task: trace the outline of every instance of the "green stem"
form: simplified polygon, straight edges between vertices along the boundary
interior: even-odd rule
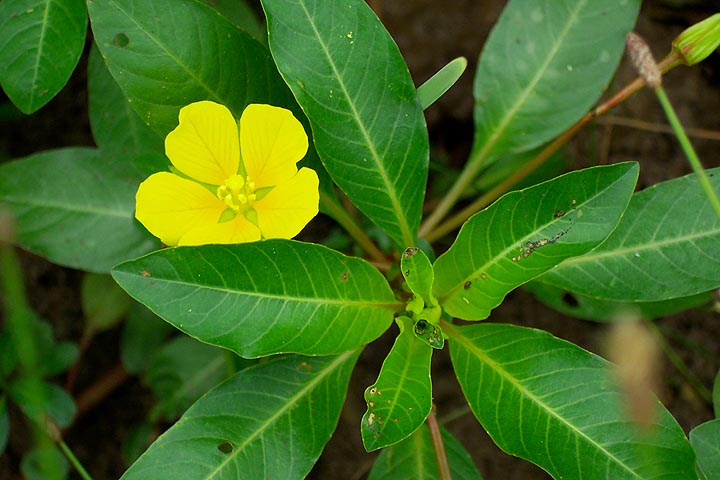
[[[434,210],[421,226],[419,232],[419,236],[427,239],[428,233],[432,231],[449,212],[467,188],[476,177],[486,157],[491,152],[487,145],[472,155],[466,164],[463,170],[451,188],[438,204]]]
[[[322,195],[322,202],[324,207],[329,213],[348,233],[367,254],[376,262],[383,264],[387,263],[386,257],[375,244],[366,234],[351,215],[336,202],[328,199]]]
[[[646,324],[654,336],[656,340],[666,356],[674,367],[685,379],[688,383],[703,400],[709,404],[712,404],[712,394],[702,383],[689,369],[667,341],[664,336],[655,323],[651,320],[645,319]]]
[[[63,453],[64,454],[83,480],[92,480],[92,478],[71,450],[65,443],[62,439],[59,439],[57,443]]]
[[[23,375],[27,376],[36,377],[39,362],[33,339],[33,331],[31,323],[32,313],[28,304],[24,288],[24,281],[18,257],[11,243],[11,238],[5,238],[0,232],[0,294],[4,294],[6,328],[11,337],[17,351]],[[6,230],[11,233],[12,227],[12,221],[0,211],[0,231]]]
[[[669,121],[687,158],[716,214],[720,219],[720,202],[700,161],[685,132],[683,127],[676,114],[662,86],[659,86],[654,89],[659,101],[662,106]]]

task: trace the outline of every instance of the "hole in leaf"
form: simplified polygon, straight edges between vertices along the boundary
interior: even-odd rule
[[[217,447],[220,452],[224,454],[231,454],[234,450],[234,446],[231,442],[227,441],[223,441],[225,442],[220,443]]]
[[[422,335],[427,332],[428,327],[428,323],[426,320],[420,319],[415,325],[415,331],[418,335]]]
[[[579,307],[579,303],[575,296],[568,292],[565,292],[562,297],[562,302],[566,305],[571,308],[575,308]]]
[[[121,32],[116,34],[113,38],[113,44],[118,47],[122,48],[126,47],[129,43],[129,37],[125,34]]]

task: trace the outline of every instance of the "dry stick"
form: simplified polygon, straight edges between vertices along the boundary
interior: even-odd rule
[[[69,368],[66,375],[65,388],[68,393],[72,394],[74,390],[78,372],[82,362],[84,354],[89,346],[92,339],[92,331],[86,328],[83,332],[82,336],[78,344],[78,353],[73,364]]]
[[[438,478],[441,480],[451,480],[451,474],[438,422],[434,412],[435,407],[434,405],[426,420],[430,433],[435,454],[438,473]]]
[[[625,127],[657,133],[671,134],[674,135],[674,129],[669,125],[651,122],[638,119],[611,115],[607,115],[597,120],[599,124]],[[698,128],[685,128],[686,132],[689,137],[707,140],[711,140],[720,141],[720,131],[716,131]]]
[[[129,375],[121,363],[117,363],[112,369],[107,372],[96,382],[78,395],[76,399],[77,413],[77,419],[98,404],[111,393],[128,379]]]
[[[549,144],[531,160],[506,179],[481,196],[469,205],[437,227],[422,236],[431,243],[461,225],[472,215],[481,209],[487,206],[502,195],[510,190],[513,186],[533,172],[582,128],[591,121],[618,105],[645,86],[644,79],[638,77],[619,91],[604,103],[589,112]],[[658,65],[662,72],[665,73],[675,67],[682,64],[679,55],[672,51]]]

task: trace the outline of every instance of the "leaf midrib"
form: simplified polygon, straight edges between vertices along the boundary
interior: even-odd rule
[[[42,56],[44,48],[50,5],[53,0],[46,0],[41,23],[41,28],[38,40],[38,46],[32,73],[32,84],[30,94],[30,104],[31,108],[35,104],[37,83],[40,60]]]
[[[360,130],[385,187],[387,195],[390,199],[396,217],[399,221],[403,238],[407,246],[415,245],[415,243],[401,205],[395,191],[394,185],[390,182],[389,177],[366,127],[362,121],[355,104],[348,91],[342,76],[334,61],[326,44],[321,36],[313,17],[307,9],[304,0],[298,2],[306,16],[309,25],[311,26],[316,38],[324,53],[350,109],[354,120]]]
[[[211,99],[219,103],[223,103],[218,92],[213,89],[203,81],[203,79],[195,74],[193,70],[188,67],[180,58],[172,54],[170,50],[155,36],[145,29],[143,25],[142,25],[116,2],[111,0],[111,2],[118,11],[125,15],[125,17],[150,39],[157,47],[180,67],[188,77],[192,78],[195,82],[211,96],[209,99]]]
[[[423,352],[417,348],[421,349],[425,347],[432,348],[419,341],[406,325],[406,330],[400,334],[408,336],[408,345],[405,358],[403,358],[403,362],[401,372],[398,376],[398,383],[393,387],[394,391],[388,411],[388,418],[392,417],[392,412],[399,408],[403,408],[398,400],[404,392],[404,386],[410,379],[409,373],[411,369],[416,370],[418,362],[416,360]],[[391,422],[386,422],[380,431],[380,435],[385,431],[387,427],[394,424]],[[415,395],[409,395],[415,400]],[[427,384],[422,385],[427,387]],[[415,352],[421,352],[418,354]]]
[[[550,406],[544,402],[533,393],[528,390],[500,365],[484,354],[482,350],[471,342],[469,338],[454,328],[450,328],[453,332],[452,339],[472,353],[482,362],[488,365],[506,381],[515,387],[517,391],[536,404],[540,408],[559,421],[599,450],[606,454],[607,458],[612,460],[631,474],[636,478],[641,478],[635,471],[601,445],[570,423]]]
[[[182,286],[219,292],[231,295],[238,295],[247,297],[298,303],[311,304],[349,306],[377,307],[396,310],[405,305],[399,302],[393,303],[389,301],[342,300],[322,298],[315,296],[303,297],[289,296],[285,296],[260,292],[233,290],[228,287],[223,287],[208,285],[200,285],[184,281],[154,277],[146,277],[130,272],[120,270],[116,270],[116,274],[123,274],[135,279],[141,278],[146,280],[148,279],[166,284]]]
[[[302,388],[297,393],[290,397],[283,407],[265,421],[250,435],[245,439],[243,443],[237,446],[231,454],[227,455],[227,458],[205,477],[205,480],[215,478],[230,461],[235,459],[251,442],[260,435],[280,417],[288,411],[313,390],[322,380],[344,364],[347,358],[355,354],[355,350],[351,350],[340,355],[328,365],[320,374],[313,378]]]
[[[3,202],[8,204],[13,203],[19,205],[37,208],[53,209],[73,213],[86,214],[127,219],[134,217],[129,210],[114,210],[102,208],[94,208],[82,205],[51,202],[47,202],[31,201],[28,199],[20,197],[4,197]]]
[[[560,32],[554,45],[547,56],[545,62],[541,65],[536,74],[528,84],[524,91],[522,91],[511,108],[506,111],[506,115],[503,118],[497,125],[485,144],[473,161],[479,167],[486,157],[491,154],[496,144],[501,140],[504,133],[521,107],[525,104],[537,85],[543,77],[545,72],[556,56],[561,46],[565,44],[564,39],[575,24],[580,12],[587,5],[587,0],[583,0],[578,2],[575,10],[573,10],[564,29]]]
[[[584,255],[569,258],[561,263],[558,267],[559,269],[571,265],[575,264],[593,262],[599,259],[611,257],[618,257],[650,250],[658,250],[664,247],[705,238],[712,235],[716,235],[720,234],[720,227],[709,231],[705,231],[683,236],[669,238],[661,241],[655,241],[635,246],[624,246],[620,248],[604,252],[595,253],[591,252]]]

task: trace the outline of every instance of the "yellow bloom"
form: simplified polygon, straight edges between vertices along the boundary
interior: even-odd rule
[[[318,213],[319,183],[316,172],[307,168],[297,169],[296,164],[307,152],[308,140],[302,126],[289,110],[264,104],[251,104],[245,109],[238,124],[226,107],[210,101],[200,101],[181,108],[178,125],[165,139],[165,149],[176,173],[163,172],[154,174],[141,183],[136,195],[136,218],[152,233],[169,246],[251,242],[265,238],[293,238]]]

